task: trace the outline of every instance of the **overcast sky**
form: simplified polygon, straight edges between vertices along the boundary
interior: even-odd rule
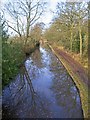
[[[57,3],[57,2],[64,1],[66,0],[47,0],[48,4],[48,6],[47,11],[42,19],[43,22],[47,25],[50,23],[53,17],[53,12],[50,11],[55,11]]]
[[[76,2],[80,1],[78,2],[83,1],[83,0],[46,0],[48,3],[47,9],[45,15],[44,13],[44,17],[43,15],[42,18],[38,21],[41,22],[42,22],[46,24],[46,27],[48,27],[50,22],[52,21],[53,17],[54,17],[53,12],[50,11],[55,11],[57,3],[60,2],[66,2],[64,1],[72,2]],[[0,1],[2,5],[8,1],[9,0],[0,0]],[[9,20],[12,21],[10,17],[8,15]],[[85,1],[85,2],[90,1],[90,0],[84,0]]]
[[[39,21],[39,22],[43,22],[46,26],[47,27],[49,27],[49,23],[50,23],[53,17],[53,12],[50,11],[55,11],[56,6],[58,2],[62,1],[66,1],[64,0],[47,0],[45,1],[49,4],[47,4],[47,8],[45,13],[41,18]],[[3,7],[3,5],[9,0],[0,0]],[[11,20],[12,22],[12,17],[11,19],[9,15],[7,15],[7,16],[10,22]]]
[[[51,21],[53,17],[53,13],[50,11],[55,11],[56,6],[57,2],[64,1],[66,0],[46,0],[48,4],[48,6],[46,12],[42,18],[41,17],[41,21],[45,23],[45,24],[49,24]],[[9,0],[0,0],[2,4],[2,5],[8,1]]]

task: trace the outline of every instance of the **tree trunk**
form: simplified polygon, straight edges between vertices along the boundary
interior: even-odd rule
[[[29,16],[27,18],[27,23],[26,34],[25,45],[26,45],[30,32],[30,10],[29,12]]]
[[[82,57],[83,51],[83,44],[81,32],[80,20],[79,22],[79,32],[80,44],[80,57]]]
[[[71,34],[70,45],[70,49],[72,52],[72,45],[73,37],[72,28],[71,30]]]
[[[70,35],[70,49],[72,52],[73,44],[73,30],[72,32],[73,28],[73,23],[71,24]]]
[[[25,47],[29,36],[29,26],[30,28],[29,24],[29,20],[27,18],[27,25],[26,32],[25,45]]]

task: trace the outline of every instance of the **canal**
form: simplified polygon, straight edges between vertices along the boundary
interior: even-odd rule
[[[80,98],[78,91],[72,79],[62,64],[58,59],[52,52],[49,48],[48,46],[40,46],[40,49],[36,49],[34,53],[29,57],[27,59],[25,62],[25,65],[28,72],[30,78],[32,82],[33,90],[34,88],[35,93],[32,93],[30,87],[30,86],[27,81],[25,75],[22,81],[21,76],[19,73],[17,76],[9,85],[4,88],[3,93],[3,102],[2,100],[3,106],[3,118],[83,118],[83,114],[81,105]],[[32,99],[32,94],[34,94],[34,96]]]

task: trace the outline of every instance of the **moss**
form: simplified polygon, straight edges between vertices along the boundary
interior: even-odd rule
[[[78,88],[81,100],[82,109],[83,109],[84,118],[88,118],[89,114],[88,116],[88,86],[86,86],[86,84],[82,82],[83,81],[79,78],[80,77],[76,75],[78,74],[75,74],[72,70],[72,69],[65,59],[59,55],[58,55],[56,51],[54,51],[53,47],[49,45],[49,46],[53,52],[59,59],[62,63],[72,78],[77,87]]]

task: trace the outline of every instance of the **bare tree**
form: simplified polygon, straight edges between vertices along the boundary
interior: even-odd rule
[[[73,44],[73,31],[76,25],[77,27],[78,25],[78,29],[77,29],[79,32],[80,48],[80,55],[82,58],[83,48],[83,42],[82,35],[82,31],[81,27],[82,29],[83,19],[87,18],[86,17],[88,12],[87,7],[87,3],[81,2],[68,2],[64,3],[58,3],[57,8],[57,12],[59,16],[60,20],[61,22],[62,20],[62,23],[67,25],[70,31],[70,48],[72,52]]]
[[[7,20],[7,22],[8,26],[16,32],[20,37],[21,39],[23,35],[24,37],[25,35],[25,39],[24,44],[26,45],[28,38],[30,35],[31,26],[33,26],[38,19],[42,16],[45,10],[46,2],[45,2],[42,0],[23,0],[25,1],[21,0],[14,0],[16,1],[8,2],[9,3],[5,5],[6,12],[7,11],[12,19],[12,23],[10,20]]]
[[[87,3],[85,3],[80,2],[76,4],[78,5],[77,6],[76,10],[77,12],[73,14],[75,14],[78,21],[78,29],[79,33],[80,45],[80,57],[82,57],[83,51],[83,44],[82,31],[82,27],[83,19],[88,19],[88,12]]]
[[[60,23],[61,21],[64,25],[65,23],[67,27],[68,25],[68,29],[70,30],[70,49],[72,52],[73,42],[73,29],[75,22],[75,17],[74,12],[76,12],[75,9],[75,3],[71,2],[72,3],[67,2],[65,3],[58,3],[57,6],[57,12],[59,16],[60,20]]]

